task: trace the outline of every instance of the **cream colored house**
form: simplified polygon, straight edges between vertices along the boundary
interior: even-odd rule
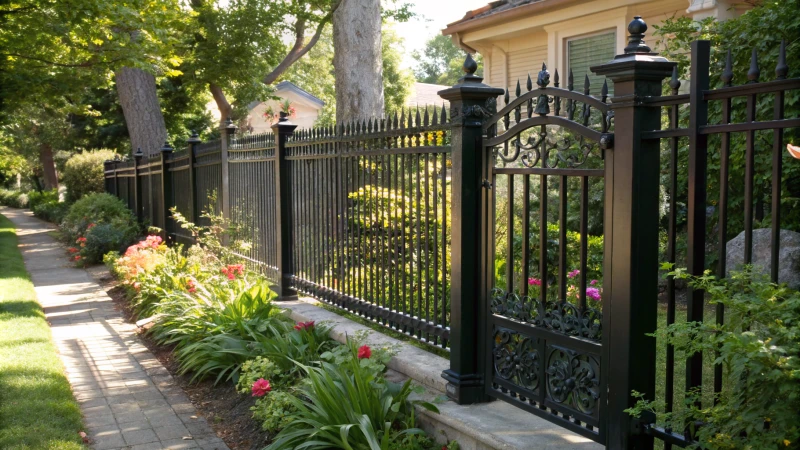
[[[248,131],[254,134],[269,132],[274,121],[264,117],[265,112],[270,109],[276,114],[281,111],[281,102],[287,100],[295,110],[295,116],[290,118],[291,122],[298,125],[298,129],[307,129],[313,127],[324,105],[323,101],[289,81],[284,81],[276,85],[274,95],[282,100],[271,100],[264,102],[254,102],[249,105],[249,112],[247,118],[247,125]]]
[[[575,81],[575,89],[582,89],[585,74],[589,73],[593,92],[598,94],[602,84],[601,78],[592,76],[589,67],[607,62],[622,52],[627,43],[627,27],[633,16],[640,15],[648,23],[647,44],[655,48],[654,27],[670,17],[690,16],[698,20],[712,15],[722,20],[739,15],[753,6],[754,0],[554,0],[499,0],[467,13],[462,19],[448,25],[442,34],[451,36],[457,45],[470,52],[479,52],[484,58],[484,83],[498,87],[508,87],[512,93],[518,78],[524,87],[529,72],[534,82],[542,63],[546,63],[551,74],[558,69],[562,87],[566,87],[568,70],[572,69]]]

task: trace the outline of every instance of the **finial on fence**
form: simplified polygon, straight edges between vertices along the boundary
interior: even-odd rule
[[[465,61],[462,67],[463,72],[464,71],[465,75],[459,79],[458,83],[472,82],[476,83],[480,83],[483,79],[483,78],[474,74],[478,68],[477,62],[475,61],[470,53],[467,54]]]
[[[757,49],[754,48],[752,52],[751,59],[751,63],[750,68],[747,75],[748,80],[748,84],[751,83],[758,83],[760,76],[760,70],[758,64],[758,58]]]
[[[650,47],[646,45],[644,40],[645,32],[649,28],[641,16],[635,16],[628,26],[628,30],[630,34],[627,45],[624,50],[626,54],[643,54],[650,53],[651,51]]]
[[[557,67],[554,72],[553,80],[554,84],[554,87],[559,87],[560,85],[560,78],[559,73]]]
[[[544,89],[549,85],[550,81],[550,74],[547,68],[545,63],[542,63],[542,68],[538,75],[537,80],[537,85],[540,89]]]
[[[144,155],[140,147],[137,147],[137,150],[133,155],[137,163],[142,159]]]
[[[192,130],[189,138],[187,141],[188,144],[193,144],[200,143],[201,141],[197,132],[193,130]]]
[[[681,83],[679,79],[678,78],[678,69],[676,64],[673,68],[672,76],[670,81],[669,84],[672,90],[672,95],[677,95],[679,89],[681,85]]]
[[[789,68],[786,62],[786,41],[782,40],[781,42],[778,61],[775,71],[777,79],[782,80],[786,79],[788,74]]]
[[[165,143],[163,147],[159,150],[163,153],[169,153],[173,152],[174,149],[173,148],[169,143],[168,141],[165,141]]]
[[[730,48],[727,53],[725,67],[722,73],[721,78],[725,86],[727,87],[732,85],[733,75],[734,77],[732,66],[732,56]]]

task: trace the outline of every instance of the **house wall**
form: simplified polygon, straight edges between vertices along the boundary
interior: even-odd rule
[[[497,87],[508,88],[513,95],[518,78],[524,90],[529,72],[535,84],[535,77],[541,69],[542,62],[546,63],[551,75],[557,68],[561,77],[561,86],[567,86],[566,73],[567,69],[566,52],[568,39],[611,31],[616,33],[616,54],[623,53],[628,38],[627,27],[633,16],[640,14],[650,27],[646,34],[646,43],[656,49],[658,39],[654,36],[655,28],[669,18],[691,15],[687,10],[691,3],[686,0],[593,0],[569,4],[565,7],[472,31],[462,32],[458,36],[463,43],[479,51],[484,57],[485,83]],[[713,3],[720,10],[721,1]],[[576,85],[581,84],[576,73]]]
[[[291,122],[298,125],[298,129],[303,129],[312,128],[319,115],[320,111],[318,107],[309,105],[301,101],[299,97],[291,93],[286,93],[283,98],[288,98],[296,110],[296,116],[290,119]],[[280,111],[280,102],[274,100],[270,100],[259,104],[252,109],[248,116],[248,122],[253,134],[270,132],[272,123],[265,119],[263,115],[267,108],[270,107],[276,112]]]

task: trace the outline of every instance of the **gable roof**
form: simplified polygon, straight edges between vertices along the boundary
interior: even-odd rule
[[[410,94],[405,103],[405,106],[410,107],[424,107],[429,106],[433,107],[440,106],[444,103],[449,103],[438,96],[439,91],[450,88],[450,86],[416,82],[412,85]]]
[[[297,95],[322,109],[325,104],[325,102],[307,91],[288,81],[282,81],[275,86],[274,96],[281,97],[281,93],[291,92]],[[260,101],[254,101],[247,105],[249,110],[264,102]]]
[[[518,18],[525,15],[532,15],[554,7],[561,6],[578,0],[496,0],[480,8],[467,12],[463,18],[455,22],[448,24],[446,28],[442,31],[442,35],[449,35],[470,30],[482,26],[486,26]]]

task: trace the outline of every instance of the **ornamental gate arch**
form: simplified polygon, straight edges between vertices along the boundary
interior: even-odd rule
[[[595,216],[601,216],[602,202],[590,199],[590,193],[602,188],[604,173],[604,152],[613,146],[613,114],[608,103],[608,84],[604,84],[599,97],[591,96],[589,77],[585,75],[583,91],[574,90],[573,74],[569,72],[566,90],[561,88],[557,70],[550,87],[550,74],[544,63],[534,86],[529,76],[524,94],[518,81],[513,100],[506,89],[503,108],[484,120],[483,151],[490,157],[484,173],[483,230],[487,244],[483,255],[488,298],[484,303],[487,346],[485,353],[485,386],[487,395],[508,402],[598,442],[604,442],[603,416],[605,401],[604,380],[602,376],[602,307],[599,296],[601,267],[596,264],[603,254],[589,254],[590,208]],[[494,111],[495,100],[489,99],[483,110]]]

